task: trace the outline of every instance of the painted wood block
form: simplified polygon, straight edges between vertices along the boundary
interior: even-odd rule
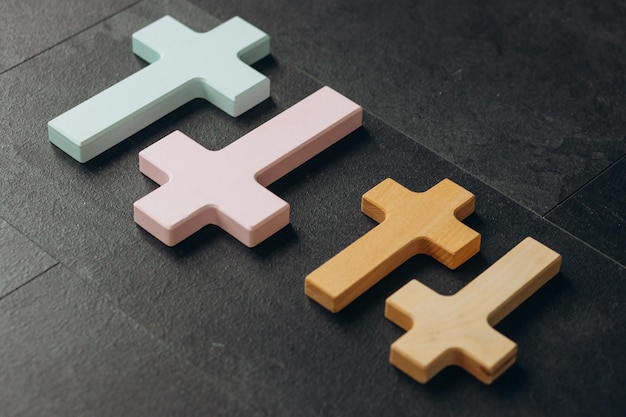
[[[205,33],[196,33],[168,15],[132,34],[133,52],[151,64],[52,120],[48,124],[49,140],[81,163],[91,159],[194,98],[204,98],[232,116],[238,116],[270,96],[270,80],[249,66],[271,52],[269,36],[237,16]]]
[[[265,188],[270,184],[361,126],[362,122],[362,108],[330,88],[324,87],[231,144],[218,151],[210,151],[178,131],[139,152],[140,171],[162,186],[133,204],[135,222],[167,245],[173,246],[208,224],[216,224],[249,247],[256,245],[289,223],[289,204]]]
[[[386,179],[363,195],[361,210],[380,224],[307,276],[305,280],[305,293],[330,311],[338,312],[384,277],[411,257],[418,254],[428,254],[451,269],[456,268],[480,250],[480,234],[460,222],[474,211],[475,199],[472,194],[448,179],[442,181],[427,191],[422,193],[412,192],[391,179]]]
[[[391,345],[390,362],[419,382],[425,383],[447,365],[458,365],[486,384],[491,383],[515,362],[517,351],[516,344],[492,328],[496,324],[560,271],[561,255],[531,238],[526,238],[493,265],[453,296],[439,295],[415,279],[411,281],[386,300],[385,316],[408,332]]]

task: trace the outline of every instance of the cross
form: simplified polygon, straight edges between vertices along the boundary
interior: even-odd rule
[[[386,179],[363,195],[361,210],[380,224],[308,275],[305,280],[305,293],[331,312],[338,312],[392,271],[414,255],[423,254],[431,256],[451,269],[455,269],[480,250],[480,234],[460,222],[474,211],[475,198],[471,193],[446,178],[424,193],[413,192],[391,179]]]
[[[330,88],[324,87],[219,151],[209,151],[180,132],[173,133],[140,152],[140,171],[162,186],[134,203],[134,216],[137,223],[167,245],[173,246],[208,224],[216,224],[249,247],[256,245],[289,223],[289,205],[265,187],[361,126],[362,120],[362,108]]]
[[[91,159],[194,98],[204,98],[232,116],[237,116],[269,97],[270,85],[269,79],[248,66],[269,54],[269,36],[240,18],[235,17],[205,33],[196,33],[170,16],[165,16],[133,34],[133,52],[151,64],[146,67],[48,122],[49,140],[81,163]]]
[[[411,281],[386,300],[385,316],[408,332],[392,344],[390,358],[391,363],[421,383],[425,383],[447,365],[457,365],[465,369],[486,384],[491,383],[516,361],[517,345],[491,327],[495,325],[560,271],[561,259],[560,255],[532,238],[526,238],[489,268],[453,296],[444,296],[436,293],[416,280]]]

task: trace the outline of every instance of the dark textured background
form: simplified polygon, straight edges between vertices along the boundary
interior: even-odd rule
[[[0,3],[0,248],[0,416],[406,416],[483,415],[520,416],[625,415],[626,409],[625,249],[626,183],[626,6],[623,1],[381,1],[254,1],[6,0]],[[292,205],[291,224],[252,250],[210,225],[174,248],[167,248],[132,222],[132,203],[157,186],[138,171],[137,152],[177,128],[208,148],[219,149],[324,85],[329,85],[365,107],[364,127],[269,187]],[[202,32],[237,14],[272,36],[272,56],[254,66],[272,80],[271,98],[235,120],[200,99],[191,102],[83,166],[47,142],[46,122],[146,65],[130,51],[130,34],[167,13]],[[410,279],[418,279],[443,294],[453,294],[528,235],[563,254],[563,271],[496,327],[520,345],[516,364],[489,387],[458,368],[447,368],[426,385],[418,384],[388,364],[389,345],[404,332],[383,317],[385,299]],[[425,256],[414,257],[341,313],[333,316],[303,295],[303,279],[309,272],[376,225],[359,211],[360,195],[388,176],[418,192],[448,177],[477,195],[477,211],[464,222],[483,234],[481,252],[454,272]]]

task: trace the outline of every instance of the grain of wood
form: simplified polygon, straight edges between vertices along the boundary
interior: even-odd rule
[[[391,345],[390,362],[419,382],[425,383],[446,366],[455,365],[462,367],[486,384],[490,384],[515,362],[518,345],[491,327],[496,324],[559,272],[561,261],[560,255],[532,238],[526,238],[493,265],[453,296],[439,295],[415,279],[411,281],[387,299],[385,313],[387,318],[408,332]]]
[[[338,312],[411,257],[418,254],[428,254],[451,269],[455,269],[480,250],[480,234],[460,222],[474,211],[475,196],[447,178],[425,192],[419,193],[407,189],[392,179],[386,179],[362,196],[362,211],[380,224],[307,276],[305,280],[305,293],[330,311]]]

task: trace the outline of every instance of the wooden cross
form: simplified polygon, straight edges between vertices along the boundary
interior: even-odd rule
[[[85,162],[108,149],[194,98],[204,98],[232,116],[237,116],[269,97],[270,87],[269,79],[248,66],[270,53],[269,36],[240,18],[235,17],[206,33],[196,33],[168,15],[133,34],[133,52],[151,64],[125,79],[59,116],[48,123],[49,140],[81,163]]]
[[[392,344],[390,358],[391,363],[421,383],[425,383],[447,365],[457,365],[465,369],[481,381],[488,384],[492,382],[516,361],[517,345],[491,327],[495,325],[544,284],[559,272],[561,261],[560,255],[533,239],[526,238],[508,253],[453,296],[439,295],[416,280],[411,281],[387,299],[385,316],[408,332]]]
[[[140,170],[162,186],[134,203],[134,216],[137,223],[167,245],[173,246],[204,226],[210,224],[216,224],[249,247],[256,245],[289,223],[289,204],[264,188],[362,125],[362,108],[330,88],[324,87],[259,127],[219,151],[209,151],[180,132],[175,132],[140,152]]]
[[[305,293],[330,311],[338,312],[385,276],[411,257],[418,254],[427,254],[453,270],[479,251],[480,245],[480,235],[459,221],[473,213],[475,200],[471,193],[447,179],[423,193],[412,192],[391,179],[387,179],[363,195],[361,210],[380,224],[307,276],[305,280]]]

